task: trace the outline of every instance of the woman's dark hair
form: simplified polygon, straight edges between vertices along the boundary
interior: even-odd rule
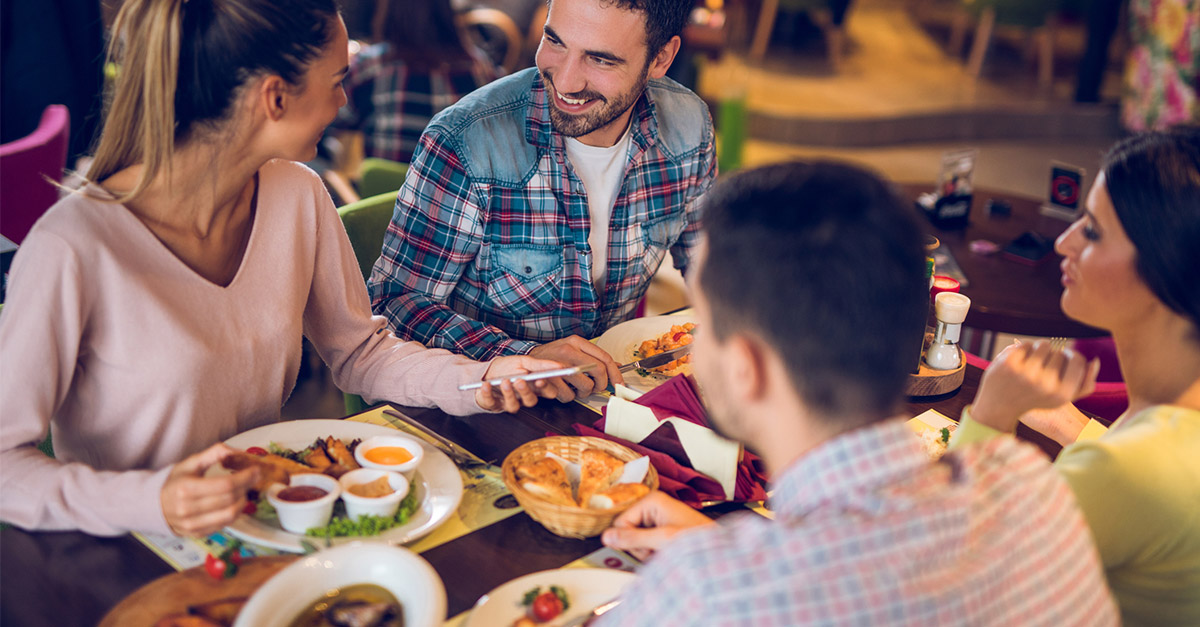
[[[382,22],[376,27],[380,39],[389,45],[389,56],[400,59],[412,66],[425,69],[448,62],[452,63],[473,60],[455,20],[454,13],[449,0],[379,0],[387,5]]]
[[[144,168],[134,189],[116,199],[123,202],[140,194],[161,170],[169,169],[175,143],[185,141],[201,128],[215,128],[228,117],[241,87],[257,75],[277,75],[297,87],[309,65],[329,45],[335,31],[337,9],[334,0],[126,0],[115,19],[108,58],[120,70],[107,106],[104,128],[87,178],[98,182],[131,165],[141,163]]]
[[[705,197],[703,218],[708,251],[700,273],[699,286],[711,310],[711,331],[719,341],[741,331],[752,334],[773,345],[789,371],[795,389],[807,404],[828,414],[867,422],[889,416],[899,401],[908,373],[918,358],[914,352],[928,311],[928,285],[924,275],[923,233],[914,213],[880,177],[856,167],[830,162],[777,164],[721,178]]]
[[[1105,156],[1102,167],[1108,192],[1119,220],[1136,250],[1136,268],[1143,281],[1167,307],[1190,320],[1196,329],[1200,331],[1200,126],[1182,126],[1167,131],[1143,133],[1118,142]]]

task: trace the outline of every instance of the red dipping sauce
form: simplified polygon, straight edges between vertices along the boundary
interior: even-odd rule
[[[295,502],[301,502],[315,500],[325,496],[328,492],[320,487],[305,485],[299,486],[291,486],[280,491],[276,494],[276,498],[284,501]]]

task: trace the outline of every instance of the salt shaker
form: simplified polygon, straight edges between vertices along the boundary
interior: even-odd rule
[[[935,314],[937,325],[933,341],[927,350],[925,356],[925,364],[936,370],[953,370],[960,366],[960,353],[958,347],[961,326],[970,307],[970,299],[962,294],[953,292],[938,293],[935,299]]]

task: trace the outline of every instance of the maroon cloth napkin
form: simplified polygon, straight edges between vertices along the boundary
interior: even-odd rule
[[[673,425],[664,423],[639,443],[635,443],[603,433],[606,419],[602,418],[590,426],[579,424],[572,425],[577,433],[606,439],[622,444],[649,458],[659,475],[660,489],[681,501],[698,508],[703,501],[726,501],[723,489],[717,481],[696,471],[683,448]],[[673,416],[709,428],[706,412],[697,394],[694,381],[686,375],[677,375],[633,402],[649,408],[660,421]],[[745,450],[737,472],[734,502],[758,501],[766,499],[764,485],[768,479],[760,458]]]

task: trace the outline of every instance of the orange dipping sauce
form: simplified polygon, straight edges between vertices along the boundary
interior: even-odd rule
[[[413,459],[412,455],[405,447],[391,446],[381,446],[370,449],[363,454],[364,459],[376,464],[385,465],[398,465],[403,464]]]

